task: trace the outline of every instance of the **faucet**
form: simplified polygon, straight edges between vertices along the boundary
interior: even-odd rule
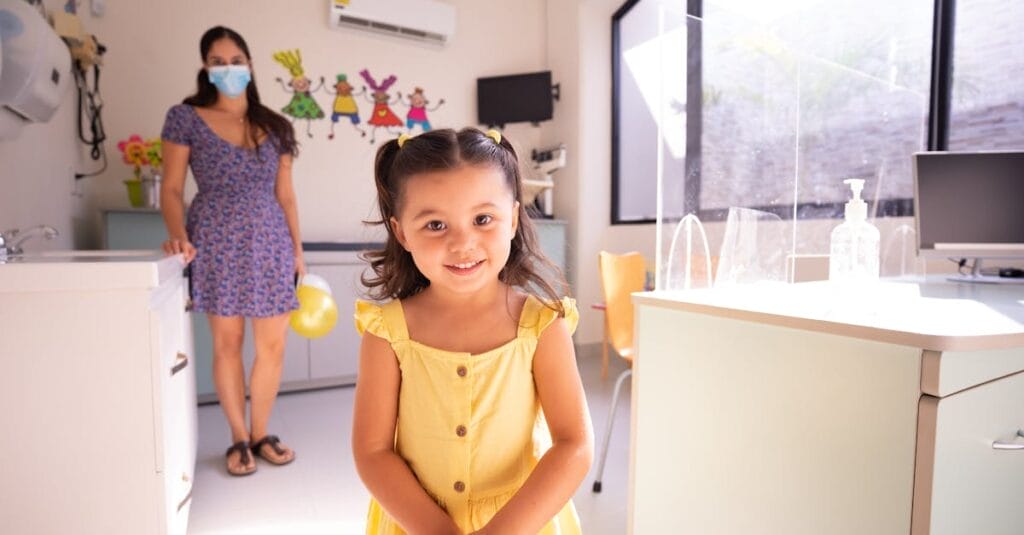
[[[55,228],[45,225],[36,225],[36,226],[20,229],[10,229],[0,233],[0,257],[8,255],[19,255],[23,254],[22,244],[32,237],[41,234],[45,240],[53,239],[60,234]]]

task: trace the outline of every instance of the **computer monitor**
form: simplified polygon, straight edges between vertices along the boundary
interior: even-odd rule
[[[1024,152],[921,152],[914,154],[913,162],[914,182],[914,206],[918,252],[920,256],[983,259],[1024,258]]]
[[[525,122],[537,123],[551,119],[553,114],[553,99],[552,78],[550,70],[538,72],[477,79],[478,124],[493,126],[502,126],[508,123]]]

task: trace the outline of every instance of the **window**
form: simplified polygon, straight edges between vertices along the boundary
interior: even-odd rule
[[[911,153],[926,148],[934,3],[924,0],[894,3],[883,0],[793,0],[774,2],[755,0],[631,0],[613,16],[613,223],[648,223],[656,221],[656,176],[663,175],[664,220],[695,212],[703,220],[723,220],[730,206],[756,208],[793,220],[840,217],[849,192],[842,179],[866,178],[866,196],[875,215],[910,215],[912,190]]]
[[[957,0],[956,7],[953,52],[952,96],[949,131],[949,150],[1024,150],[1024,83],[1019,75],[1024,71],[1024,38],[1020,31],[1024,21],[1024,2],[999,0]]]

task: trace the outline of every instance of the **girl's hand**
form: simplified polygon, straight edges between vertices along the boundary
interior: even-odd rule
[[[302,255],[296,255],[294,260],[295,270],[296,273],[300,278],[306,274],[307,270]]]
[[[196,254],[196,250],[187,238],[170,238],[163,243],[162,250],[169,255],[182,254],[186,264],[190,263],[194,258]]]

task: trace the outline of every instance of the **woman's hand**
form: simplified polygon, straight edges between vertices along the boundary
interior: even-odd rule
[[[193,260],[196,254],[196,250],[187,238],[170,238],[163,243],[162,248],[165,253],[169,255],[182,254],[187,265]]]
[[[294,259],[295,271],[299,278],[305,275],[307,271],[302,254],[297,254]]]

